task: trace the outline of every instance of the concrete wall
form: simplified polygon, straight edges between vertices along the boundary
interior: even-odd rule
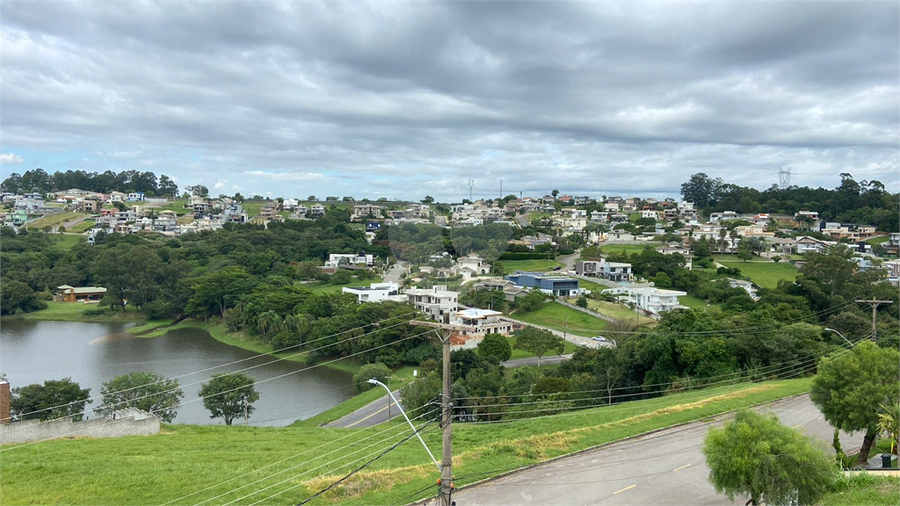
[[[138,420],[130,417],[114,420],[101,418],[79,422],[74,422],[69,419],[62,419],[45,422],[30,420],[0,425],[0,444],[21,443],[59,438],[88,437],[101,438],[157,434],[160,430],[160,420],[154,416]]]

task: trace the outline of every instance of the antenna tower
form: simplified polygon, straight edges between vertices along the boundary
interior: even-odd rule
[[[468,180],[468,184],[470,191],[470,195],[469,200],[472,201],[472,194],[474,183],[474,179],[470,179]]]
[[[780,167],[779,170],[779,180],[780,188],[783,190],[790,186],[791,170],[790,168],[786,169],[786,170]]]

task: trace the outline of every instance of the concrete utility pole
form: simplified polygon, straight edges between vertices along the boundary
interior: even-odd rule
[[[876,312],[878,305],[883,304],[892,304],[892,300],[876,300],[874,296],[872,300],[862,300],[858,299],[854,302],[861,303],[866,303],[872,305],[872,336],[871,338],[873,342],[877,342],[877,333],[876,320],[877,312]]]
[[[454,504],[451,498],[453,489],[452,464],[452,430],[451,426],[453,405],[450,360],[450,341],[451,327],[449,321],[449,313],[444,313],[442,323],[432,321],[412,320],[411,324],[435,328],[442,345],[443,369],[441,404],[442,410],[441,420],[442,436],[442,456],[439,499],[438,504],[442,506],[450,506]]]

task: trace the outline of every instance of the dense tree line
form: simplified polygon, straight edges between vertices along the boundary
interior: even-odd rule
[[[107,171],[100,173],[81,170],[68,170],[64,172],[59,171],[49,174],[42,169],[26,170],[24,174],[12,173],[0,185],[4,191],[19,193],[31,192],[36,188],[41,194],[74,189],[103,193],[108,193],[112,191],[131,192],[142,192],[149,196],[161,196],[176,197],[178,193],[178,186],[166,175],[161,175],[157,178],[155,173],[148,171],[127,170],[119,172]]]
[[[840,185],[832,189],[791,186],[784,188],[775,185],[763,191],[727,183],[720,178],[712,178],[703,173],[697,173],[681,186],[681,194],[686,201],[691,201],[705,213],[730,210],[740,213],[755,213],[762,212],[793,215],[801,210],[817,211],[822,219],[827,220],[873,225],[882,231],[900,232],[900,221],[897,211],[900,206],[900,194],[890,194],[879,180],[857,182],[850,173],[842,173]]]

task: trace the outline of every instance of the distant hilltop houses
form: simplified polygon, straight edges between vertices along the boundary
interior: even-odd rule
[[[505,224],[513,228],[537,225],[538,232],[515,236],[509,243],[532,250],[554,245],[557,237],[579,236],[584,244],[629,243],[665,239],[669,246],[690,253],[699,240],[708,242],[716,253],[735,253],[743,240],[764,241],[768,253],[786,255],[820,250],[837,242],[845,243],[860,254],[872,253],[872,246],[867,240],[888,234],[872,225],[824,220],[816,209],[802,209],[790,216],[765,212],[743,213],[728,210],[711,212],[705,219],[692,202],[663,199],[611,196],[600,198],[583,195],[551,195],[469,201],[455,204],[439,204],[430,199],[417,203],[356,201],[348,197],[341,200],[329,197],[325,202],[287,198],[247,201],[222,196],[218,198],[195,196],[185,199],[149,196],[142,192],[113,191],[102,193],[73,189],[44,194],[37,191],[2,194],[1,224],[17,229],[46,215],[65,211],[88,214],[94,224],[83,232],[92,244],[98,233],[154,233],[170,236],[220,229],[227,224],[250,223],[265,226],[269,223],[290,220],[313,220],[325,215],[332,205],[349,212],[350,223],[360,223],[370,240],[384,227],[407,224],[431,224],[446,228],[475,227],[487,224]],[[900,239],[895,233],[878,245],[888,254],[897,254]],[[617,265],[588,267],[607,269],[603,275],[615,279],[627,277],[627,272],[616,272]]]

